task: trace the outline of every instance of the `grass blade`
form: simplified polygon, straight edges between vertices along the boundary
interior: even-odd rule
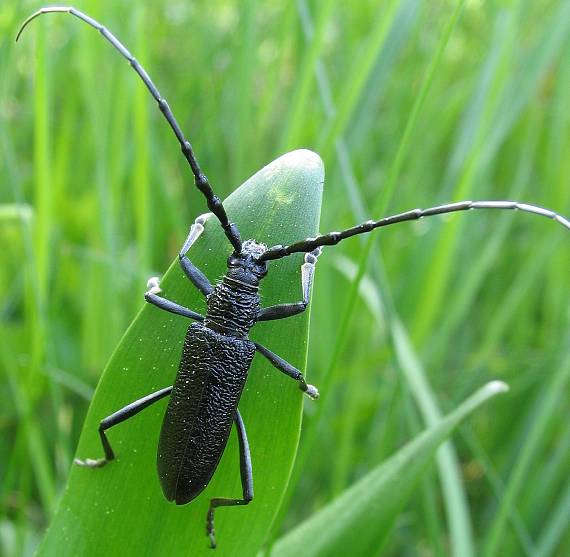
[[[532,425],[526,436],[526,441],[518,456],[505,490],[503,497],[499,503],[497,514],[491,525],[481,554],[486,557],[492,557],[500,551],[500,547],[508,521],[508,517],[519,493],[523,490],[525,478],[529,472],[531,464],[538,456],[543,449],[546,429],[550,421],[557,415],[556,411],[560,398],[567,390],[567,385],[570,378],[570,357],[565,357],[557,371],[551,374],[548,381],[545,385],[543,393],[536,410]]]
[[[508,388],[503,382],[495,381],[488,384],[462,403],[458,408],[404,447],[388,460],[368,474],[331,503],[276,543],[273,553],[274,557],[285,557],[301,555],[305,557],[321,557],[345,554],[360,555],[371,555],[377,553],[379,548],[385,541],[399,514],[412,492],[415,485],[432,459],[437,448],[451,433],[456,426],[472,412],[486,401]]]

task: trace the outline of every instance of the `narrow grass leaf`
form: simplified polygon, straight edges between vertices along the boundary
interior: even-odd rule
[[[377,467],[330,504],[278,541],[274,547],[273,557],[285,557],[301,555],[305,557],[321,557],[346,554],[359,555],[375,555],[385,541],[403,507],[411,496],[414,487],[431,461],[437,448],[468,415],[492,397],[508,389],[503,382],[496,381],[487,384],[446,417],[406,445],[387,461]]]
[[[548,518],[546,522],[546,526],[540,535],[534,557],[546,557],[550,555],[555,555],[556,549],[565,535],[568,535],[570,524],[570,483],[568,480],[564,489],[559,499],[559,503]]]
[[[326,160],[331,156],[336,139],[343,135],[353,116],[359,101],[362,97],[374,66],[375,62],[385,45],[385,41],[395,18],[400,1],[389,0],[383,10],[378,12],[378,17],[372,27],[362,53],[356,60],[349,73],[343,81],[345,85],[338,96],[340,101],[333,119],[328,122],[319,142],[319,150]]]
[[[494,519],[489,529],[481,555],[485,557],[491,557],[499,553],[501,545],[508,523],[508,517],[520,493],[524,491],[524,482],[530,470],[531,465],[539,456],[544,449],[546,429],[551,420],[557,415],[556,410],[561,396],[567,392],[567,385],[570,378],[570,358],[565,350],[564,356],[560,363],[560,367],[554,372],[550,374],[544,387],[540,402],[536,407],[531,427],[526,436],[526,441],[517,457],[516,463],[511,473]]]

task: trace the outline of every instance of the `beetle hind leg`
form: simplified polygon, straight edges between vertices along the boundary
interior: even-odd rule
[[[235,420],[238,436],[240,456],[240,472],[243,494],[243,499],[219,498],[211,498],[206,521],[206,533],[210,540],[210,547],[215,550],[216,546],[214,523],[214,512],[217,507],[226,506],[241,506],[249,504],[252,500],[254,495],[253,488],[253,477],[250,450],[244,423],[237,408]]]
[[[105,456],[104,458],[96,459],[90,459],[88,458],[84,460],[76,458],[73,462],[77,465],[92,468],[100,468],[115,458],[114,452],[105,433],[106,430],[126,420],[135,415],[155,402],[169,395],[172,390],[172,386],[162,389],[133,402],[102,420],[99,426],[99,433]]]

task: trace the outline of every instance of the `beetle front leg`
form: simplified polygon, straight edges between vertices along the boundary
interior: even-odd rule
[[[296,380],[299,381],[299,388],[313,400],[319,398],[319,391],[314,385],[307,384],[303,375],[300,371],[285,360],[258,343],[255,342],[256,350],[268,359],[277,369]]]
[[[210,547],[215,550],[216,547],[214,524],[214,514],[215,508],[222,506],[229,506],[246,505],[252,501],[254,495],[253,486],[253,475],[250,450],[244,423],[238,410],[236,409],[235,425],[236,425],[238,435],[240,458],[240,473],[243,495],[243,499],[217,498],[211,499],[206,522],[206,532],[210,540]]]
[[[171,301],[158,295],[162,291],[160,285],[158,277],[152,277],[147,281],[147,286],[149,289],[145,294],[145,300],[150,303],[166,311],[199,321],[203,321],[205,317],[181,305]]]
[[[319,247],[317,249],[305,254],[304,263],[301,268],[301,281],[303,297],[302,301],[294,303],[290,303],[280,304],[261,309],[258,315],[257,321],[273,320],[287,318],[303,312],[309,304],[315,267],[318,258],[323,249]]]
[[[207,213],[197,217],[191,227],[189,234],[180,251],[179,256],[181,268],[190,281],[206,296],[213,292],[213,287],[206,276],[191,262],[187,255],[187,253],[192,245],[200,236],[204,229],[204,224],[209,214]]]
[[[102,420],[99,426],[99,433],[106,458],[98,459],[75,459],[74,463],[80,466],[95,468],[103,466],[115,458],[114,452],[105,433],[106,430],[132,417],[155,402],[167,396],[171,393],[173,387],[171,386],[162,389],[135,401]]]

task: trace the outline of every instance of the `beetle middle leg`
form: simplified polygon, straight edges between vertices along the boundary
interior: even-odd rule
[[[214,524],[214,514],[215,508],[223,506],[229,506],[248,505],[252,500],[254,495],[253,486],[253,478],[251,458],[248,440],[244,423],[239,411],[236,408],[235,424],[237,429],[240,455],[240,472],[243,494],[243,499],[217,498],[211,499],[206,522],[206,532],[210,540],[211,548],[215,550],[216,546]]]
[[[322,251],[321,247],[305,254],[304,263],[301,268],[301,280],[303,297],[302,301],[294,303],[288,303],[271,306],[261,309],[258,315],[257,321],[263,321],[287,318],[296,315],[305,311],[310,301],[311,290],[315,267],[318,258]]]
[[[300,371],[288,362],[259,343],[255,342],[256,350],[264,356],[279,370],[299,382],[299,388],[312,399],[317,399],[319,396],[319,391],[314,385],[307,384],[303,375]]]
[[[103,466],[115,458],[114,452],[105,433],[106,430],[130,418],[149,406],[167,396],[171,393],[173,387],[169,386],[146,396],[131,403],[102,420],[99,426],[99,433],[106,458],[98,459],[75,459],[74,463],[81,466],[95,468]]]

